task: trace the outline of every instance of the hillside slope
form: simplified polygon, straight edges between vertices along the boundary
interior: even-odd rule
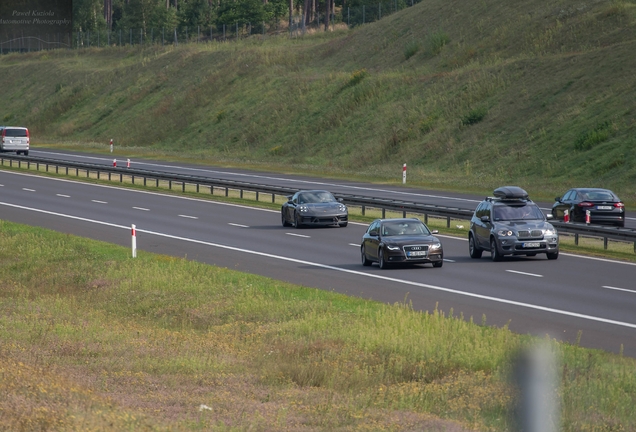
[[[401,180],[401,163],[409,164],[409,182],[433,187],[487,190],[505,183],[516,183],[539,195],[553,196],[574,185],[592,185],[612,188],[628,201],[635,202],[636,164],[632,155],[636,144],[636,96],[634,74],[636,64],[636,4],[625,1],[465,1],[427,0],[375,23],[348,30],[290,40],[286,38],[249,39],[238,43],[140,48],[107,48],[1,56],[0,117],[2,123],[28,125],[35,143],[73,144],[88,147],[92,143],[106,144],[110,140],[139,152],[172,152],[212,163],[246,164],[385,180]]]

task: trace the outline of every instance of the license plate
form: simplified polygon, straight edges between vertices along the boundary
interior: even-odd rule
[[[536,248],[540,247],[540,243],[538,242],[526,242],[521,245],[525,248]]]
[[[612,210],[612,207],[610,206],[597,206],[597,209],[600,210]]]
[[[410,251],[412,252],[408,252],[408,256],[411,257],[426,256],[427,252],[425,251]]]

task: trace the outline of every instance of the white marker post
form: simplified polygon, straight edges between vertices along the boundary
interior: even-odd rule
[[[117,165],[117,163],[116,159],[113,159],[113,167],[116,167]]]
[[[127,168],[130,168],[130,159],[127,159]]]
[[[113,139],[110,139],[110,152],[113,153]]]
[[[590,210],[586,210],[586,215],[585,220],[586,224],[590,224],[591,220],[591,214]]]
[[[407,167],[405,162],[403,165],[403,184],[407,183],[406,182],[406,173]]]
[[[133,223],[131,226],[132,242],[132,257],[135,258],[137,257],[136,235],[136,227]]]

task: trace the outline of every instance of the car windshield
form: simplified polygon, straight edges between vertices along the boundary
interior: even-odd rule
[[[322,203],[335,202],[336,200],[334,196],[330,192],[324,191],[317,191],[313,192],[305,192],[299,195],[299,204],[316,203]]]
[[[417,235],[430,235],[430,232],[425,225],[420,222],[414,221],[407,221],[405,222],[387,222],[382,225],[382,230],[381,232],[383,236],[395,236],[404,235],[408,236]]]
[[[512,205],[505,204],[501,205],[494,206],[494,221],[519,220],[540,220],[544,219],[543,213],[541,211],[536,205],[532,204]]]
[[[611,192],[600,190],[595,191],[581,191],[581,195],[584,200],[597,201],[614,201],[615,198]]]

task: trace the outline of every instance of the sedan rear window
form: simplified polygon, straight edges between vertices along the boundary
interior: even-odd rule
[[[582,192],[581,194],[584,200],[592,200],[611,201],[615,200],[615,197],[608,191],[588,191],[586,192]]]

